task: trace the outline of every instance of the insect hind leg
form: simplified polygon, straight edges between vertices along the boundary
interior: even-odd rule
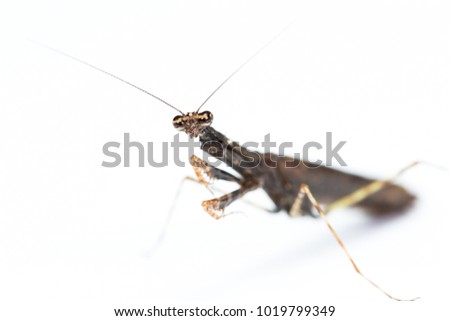
[[[356,272],[373,286],[390,298],[397,301],[413,301],[419,299],[417,298],[409,299],[405,300],[394,297],[379,286],[366,276],[361,271],[347,249],[344,244],[340,237],[334,229],[331,224],[327,218],[323,209],[322,209],[306,184],[301,184],[299,194],[303,199],[306,195],[307,198],[312,204],[326,224],[335,239],[339,244],[339,245],[344,252],[351,263],[353,267]]]

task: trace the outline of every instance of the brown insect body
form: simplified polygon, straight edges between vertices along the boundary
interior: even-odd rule
[[[212,210],[223,210],[228,204],[252,190],[261,187],[276,205],[275,212],[283,210],[289,213],[297,197],[300,184],[307,184],[318,202],[326,205],[342,198],[375,181],[367,178],[342,172],[328,167],[320,166],[297,159],[268,153],[261,153],[249,150],[230,140],[211,126],[213,115],[208,111],[200,113],[191,113],[175,117],[174,122],[175,127],[192,137],[199,137],[202,150],[225,163],[241,175],[242,179],[234,177],[234,181],[245,184],[239,193],[230,193],[224,202]],[[402,212],[412,204],[414,196],[400,186],[390,183],[386,183],[385,187],[352,205],[362,207],[375,215],[383,215]],[[301,204],[301,214],[314,214],[314,206],[308,199],[304,199]],[[213,178],[225,178],[216,176],[206,163],[194,165],[194,169],[201,167],[205,174]]]

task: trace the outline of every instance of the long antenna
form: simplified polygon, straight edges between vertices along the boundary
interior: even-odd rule
[[[271,39],[259,49],[243,63],[236,69],[217,87],[205,100],[199,107],[197,110],[198,113],[200,110],[209,100],[220,88],[246,65],[257,56],[267,47],[286,31],[297,19],[298,18],[296,18],[287,25]]]
[[[180,113],[180,114],[184,115],[184,113],[179,109],[175,107],[171,104],[159,97],[140,87],[128,81],[117,76],[98,67],[80,59],[59,50],[51,47],[47,45],[40,43],[30,39],[27,39],[30,41],[45,48],[57,53],[74,60],[87,66],[103,73],[130,86],[158,100],[164,104],[174,109]]]

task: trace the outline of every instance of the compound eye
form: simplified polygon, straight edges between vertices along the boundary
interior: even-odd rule
[[[183,116],[177,115],[179,116],[175,116],[173,120],[173,126],[178,130],[182,130],[184,129],[185,121],[184,116]]]
[[[208,111],[205,111],[198,114],[197,119],[203,124],[201,125],[207,126],[211,124],[213,120],[213,115],[212,113]]]

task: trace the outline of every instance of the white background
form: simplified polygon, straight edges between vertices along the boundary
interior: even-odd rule
[[[357,209],[338,210],[329,217],[364,272],[391,293],[402,298],[421,297],[417,302],[393,302],[357,276],[323,222],[309,218],[290,219],[286,214],[271,215],[238,201],[228,210],[239,212],[220,221],[212,220],[200,207],[201,201],[212,197],[203,187],[187,183],[176,203],[175,215],[162,246],[152,255],[148,255],[174,200],[180,180],[193,172],[190,167],[138,168],[135,161],[131,168],[103,168],[102,145],[109,141],[123,142],[123,133],[129,132],[133,140],[161,145],[176,133],[171,124],[174,111],[141,93],[98,72],[26,40],[33,39],[90,62],[155,93],[185,111],[193,111],[224,78],[293,19],[298,18],[292,26],[218,92],[207,105],[215,117],[214,127],[237,141],[261,141],[267,132],[278,142],[291,141],[298,147],[311,140],[323,143],[328,130],[336,140],[348,140],[341,154],[350,167],[343,169],[374,177],[385,178],[416,159],[447,166],[450,154],[448,150],[450,26],[445,1],[379,1],[369,5],[354,1],[287,2],[239,1],[79,2],[42,1],[2,4],[0,22],[0,138],[0,316],[2,320],[44,319],[49,320],[115,320],[113,308],[191,307],[243,307],[254,310],[258,305],[335,305],[335,320],[369,319],[445,319],[449,284],[449,208],[445,187],[450,178],[449,172],[422,165],[405,174],[399,181],[419,197],[415,207],[404,216],[376,222]],[[248,198],[270,206],[262,192]]]

